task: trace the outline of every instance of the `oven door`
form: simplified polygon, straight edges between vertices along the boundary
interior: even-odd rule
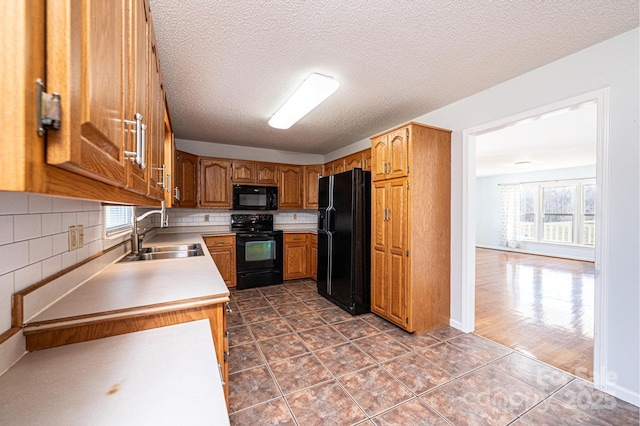
[[[283,246],[282,233],[236,233],[236,254],[237,288],[240,289],[282,283],[283,279],[283,266],[282,254]]]

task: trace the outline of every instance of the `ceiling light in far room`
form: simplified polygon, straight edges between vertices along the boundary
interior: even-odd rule
[[[522,161],[518,162],[515,162],[514,165],[519,169],[523,170],[529,168],[531,164],[531,161]]]
[[[279,129],[288,129],[332,94],[336,91],[339,86],[338,81],[329,76],[314,73],[307,77],[304,81],[293,94],[280,108],[271,118],[268,123],[271,127]]]

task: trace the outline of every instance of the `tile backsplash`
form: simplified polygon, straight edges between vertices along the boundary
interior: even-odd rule
[[[102,209],[100,202],[46,196],[17,192],[0,192],[0,335],[11,327],[12,295],[85,259],[103,250]],[[68,241],[68,227],[74,225],[84,225],[84,247],[69,252]]]
[[[169,221],[169,227],[208,226],[230,226],[230,215],[233,213],[261,214],[266,212],[256,212],[236,211],[205,209],[168,209]],[[280,225],[297,225],[307,228],[315,228],[317,215],[315,211],[311,210],[288,210],[284,211],[267,212],[274,215],[274,225],[276,228]],[[160,227],[160,217],[154,214],[154,226]]]

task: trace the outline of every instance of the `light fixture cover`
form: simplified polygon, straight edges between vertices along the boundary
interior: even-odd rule
[[[338,81],[329,76],[314,73],[307,77],[304,81],[293,94],[280,108],[271,118],[268,123],[271,127],[279,129],[288,129],[323,101],[336,91],[339,86]]]
[[[520,169],[526,169],[531,165],[531,161],[521,161],[513,163],[515,166]]]

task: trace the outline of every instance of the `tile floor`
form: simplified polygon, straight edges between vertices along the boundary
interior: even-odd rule
[[[278,285],[238,291],[232,289],[232,312],[228,316],[230,339],[230,419],[232,425],[483,425],[639,425],[639,412],[637,407],[594,390],[589,383],[474,334],[465,334],[453,328],[446,328],[422,335],[411,335],[371,313],[353,317],[318,295],[313,280],[300,280]]]

